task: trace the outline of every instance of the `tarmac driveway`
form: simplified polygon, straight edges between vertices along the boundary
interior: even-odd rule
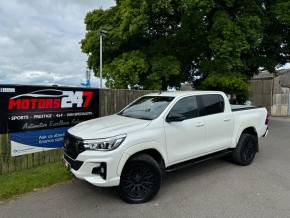
[[[0,217],[9,217],[14,218],[19,217],[36,218],[53,217],[165,217],[285,217],[290,217],[290,119],[271,118],[269,137],[260,141],[260,150],[253,164],[247,167],[236,166],[223,160],[214,160],[197,166],[191,167],[169,174],[165,180],[157,197],[151,202],[140,205],[130,205],[122,202],[118,197],[114,188],[96,188],[84,182],[77,180],[64,184],[57,185],[37,192],[27,194],[15,200],[8,201],[0,204]]]

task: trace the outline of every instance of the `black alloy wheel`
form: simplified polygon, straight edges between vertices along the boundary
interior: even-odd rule
[[[253,160],[255,156],[256,150],[255,144],[254,144],[253,140],[249,140],[243,147],[241,153],[243,162],[248,162]]]
[[[242,166],[246,166],[252,163],[254,159],[257,152],[258,144],[258,140],[256,136],[251,134],[245,133],[243,133],[240,138],[236,148],[234,150],[232,154],[232,160],[237,164]]]
[[[143,154],[144,155],[139,155],[130,160],[126,165],[122,173],[121,178],[119,189],[120,195],[123,200],[129,203],[143,203],[148,201],[156,195],[159,190],[161,183],[162,179],[162,175],[161,170],[157,162],[149,155]]]

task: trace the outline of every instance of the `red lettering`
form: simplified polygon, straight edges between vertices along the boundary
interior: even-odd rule
[[[25,109],[23,110],[29,109],[30,105],[30,103],[29,99],[23,99],[21,102],[21,109]]]
[[[38,107],[39,109],[43,109],[46,108],[46,99],[39,99],[38,102]]]
[[[13,108],[16,107],[18,109],[22,108],[21,107],[21,99],[13,100],[15,99],[9,99],[9,105],[8,106],[9,110],[15,109]]]
[[[20,110],[20,109],[25,110],[32,109],[36,109],[61,108],[61,99],[49,98],[51,99],[45,99],[41,98],[43,99],[16,99],[18,100],[13,99],[9,99],[8,104],[8,109],[11,110],[15,109]],[[86,99],[86,108],[89,103],[91,98],[92,93],[88,93]]]
[[[53,99],[47,99],[46,102],[46,108],[53,108]]]
[[[30,100],[31,104],[31,108],[34,109],[36,108],[36,105],[37,99],[32,99]]]
[[[54,102],[53,107],[56,108],[60,108],[61,107],[61,103],[60,99],[55,99]]]
[[[90,91],[87,91],[83,92],[83,97],[84,95],[85,99],[83,107],[86,107],[84,108],[88,107],[89,104],[92,98],[93,94],[94,93]]]

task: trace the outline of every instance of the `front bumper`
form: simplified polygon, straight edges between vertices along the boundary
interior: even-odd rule
[[[117,173],[118,165],[120,158],[115,157],[115,158],[110,157],[106,154],[101,156],[94,154],[94,151],[86,151],[78,155],[76,159],[71,158],[70,156],[65,153],[63,158],[65,165],[69,167],[71,172],[79,179],[84,180],[96,186],[105,187],[118,186],[120,182],[120,177]]]

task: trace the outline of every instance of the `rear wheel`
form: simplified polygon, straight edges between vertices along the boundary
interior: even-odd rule
[[[121,176],[119,188],[120,197],[125,201],[129,203],[143,203],[148,201],[152,199],[159,191],[162,180],[162,172],[158,163],[150,156],[145,154],[141,154],[133,158],[126,164]]]
[[[257,150],[258,145],[258,141],[256,136],[249,134],[246,133],[242,134],[237,145],[232,154],[232,158],[235,163],[242,166],[246,166],[250,164],[251,164],[255,157]]]

